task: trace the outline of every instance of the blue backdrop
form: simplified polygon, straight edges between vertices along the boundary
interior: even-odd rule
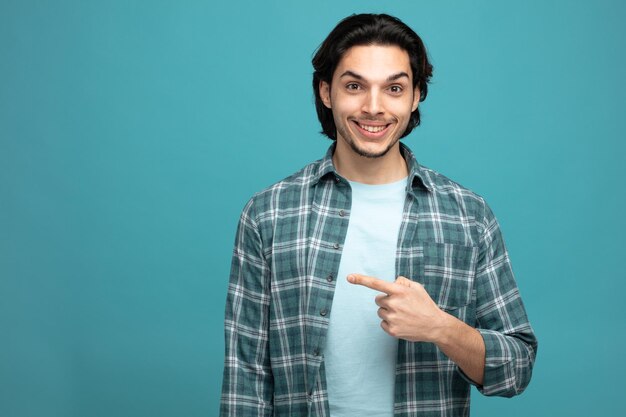
[[[533,382],[522,396],[509,400],[473,396],[474,416],[570,416],[624,414],[625,274],[620,264],[625,248],[626,116],[625,3],[620,1],[428,2],[332,1],[297,2],[261,1],[70,1],[0,0],[0,415],[4,417],[57,416],[208,416],[217,415],[223,356],[222,319],[234,233],[239,212],[250,195],[322,156],[330,142],[319,135],[310,86],[312,52],[340,18],[355,12],[387,12],[401,17],[424,38],[435,68],[433,83],[423,107],[423,125],[405,139],[422,162],[485,196],[501,222],[523,297],[541,344]]]

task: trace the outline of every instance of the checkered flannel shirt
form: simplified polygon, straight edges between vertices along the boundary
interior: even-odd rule
[[[222,416],[329,416],[324,364],[324,350],[336,279],[340,260],[350,216],[351,190],[349,183],[336,172],[332,162],[333,145],[324,157],[254,196],[244,208],[237,230],[225,313],[225,362],[220,412]],[[401,151],[408,165],[407,191],[395,260],[396,274],[420,282],[440,308],[477,329],[483,337],[486,349],[484,381],[477,389],[485,395],[512,396],[522,392],[529,382],[536,354],[537,343],[522,303],[497,221],[482,198],[443,176],[418,164],[410,150],[402,143]],[[432,343],[399,340],[396,363],[394,416],[468,416],[471,380]]]

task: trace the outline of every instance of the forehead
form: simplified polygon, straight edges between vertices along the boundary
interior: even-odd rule
[[[383,80],[392,75],[402,72],[412,75],[409,56],[406,50],[394,45],[362,45],[352,47],[344,53],[335,70],[332,78],[339,77],[346,71],[351,71],[358,74],[368,80]]]

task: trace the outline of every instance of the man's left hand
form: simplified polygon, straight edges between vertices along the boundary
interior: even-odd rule
[[[375,302],[379,306],[378,315],[382,319],[381,326],[390,336],[416,342],[436,342],[446,321],[446,313],[439,308],[421,284],[400,276],[393,283],[376,278],[358,274],[351,274],[347,277],[349,282],[367,287],[385,293],[375,296]]]

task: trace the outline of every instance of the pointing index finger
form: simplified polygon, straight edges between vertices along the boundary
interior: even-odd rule
[[[364,286],[390,295],[395,292],[395,284],[373,277],[357,274],[350,274],[347,278],[350,283]]]

